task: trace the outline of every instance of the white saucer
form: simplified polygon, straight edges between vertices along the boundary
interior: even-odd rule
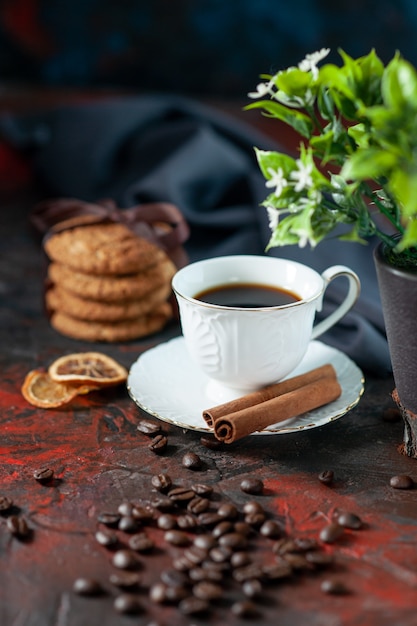
[[[180,336],[144,352],[132,366],[128,375],[127,389],[134,402],[148,413],[161,420],[183,428],[203,432],[211,432],[202,416],[202,411],[215,405],[207,394],[208,377],[200,371],[190,359],[183,336]],[[312,341],[301,364],[291,373],[291,377],[328,363],[332,364],[336,371],[339,382],[342,388],[342,394],[337,400],[315,410],[268,427],[256,435],[283,434],[318,427],[342,417],[358,403],[365,387],[363,373],[353,361],[341,352],[318,341]]]

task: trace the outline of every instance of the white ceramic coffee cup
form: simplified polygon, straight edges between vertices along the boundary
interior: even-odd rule
[[[254,390],[277,381],[289,375],[303,359],[311,340],[317,338],[340,320],[354,305],[360,293],[360,282],[356,273],[346,266],[338,265],[330,267],[320,274],[307,266],[291,260],[266,256],[244,255],[234,255],[214,258],[191,263],[178,271],[173,278],[172,286],[178,302],[182,331],[191,359],[210,379],[208,393],[215,399],[222,401]],[[266,284],[293,292],[301,299],[287,305],[258,308],[244,308],[209,304],[194,297],[202,291],[219,286],[235,285],[240,283]],[[321,310],[325,291],[330,282],[339,277],[347,277],[348,289],[345,299],[328,317],[313,326],[316,311]]]

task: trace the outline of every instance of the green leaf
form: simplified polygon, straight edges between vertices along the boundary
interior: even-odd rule
[[[412,107],[413,111],[417,111],[417,73],[414,67],[405,60],[395,57],[388,65],[383,77],[381,87],[384,101],[387,107],[391,107],[399,111],[404,107],[408,108]]]
[[[400,252],[405,250],[409,248],[415,248],[417,245],[417,220],[415,219],[409,222],[400,242],[397,247],[397,250]]]
[[[269,168],[277,172],[280,167],[282,169],[285,177],[288,177],[290,173],[296,166],[295,159],[285,153],[281,153],[274,151],[265,151],[255,148],[256,157],[263,176],[268,180],[272,177],[269,172]]]
[[[387,174],[397,164],[397,157],[384,150],[376,148],[359,149],[348,158],[343,165],[341,172],[341,176],[347,180],[359,180],[376,179]]]
[[[260,101],[257,101],[246,106],[243,110],[263,109],[268,115],[270,117],[281,120],[293,128],[303,137],[308,138],[311,136],[313,129],[313,122],[307,115],[299,111],[287,107],[277,102],[264,100]]]
[[[312,82],[312,78],[310,73],[301,70],[295,67],[293,67],[277,74],[275,78],[275,86],[289,96],[304,97],[306,92],[310,87]]]
[[[417,217],[417,170],[415,167],[413,172],[409,169],[399,167],[393,172],[392,172],[388,182],[388,188],[398,203],[402,208],[402,212],[405,219],[406,220]]]

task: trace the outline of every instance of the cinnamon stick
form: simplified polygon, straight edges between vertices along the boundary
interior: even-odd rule
[[[268,426],[288,419],[317,408],[337,399],[341,394],[341,388],[336,376],[326,376],[271,399],[218,418],[214,424],[214,433],[217,439],[229,444],[252,433],[262,430]]]
[[[203,411],[203,417],[209,427],[213,428],[217,419],[226,415],[230,414],[266,401],[325,377],[330,376],[336,377],[336,372],[331,364],[325,364],[325,365],[315,368],[307,372],[268,386],[237,399],[224,403]]]

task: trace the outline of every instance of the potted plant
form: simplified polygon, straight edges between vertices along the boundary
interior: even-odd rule
[[[290,125],[300,136],[299,158],[275,151],[266,151],[256,148],[256,155],[269,192],[263,204],[266,208],[272,233],[268,247],[292,244],[315,246],[332,233],[343,239],[363,244],[375,234],[380,242],[374,255],[396,389],[394,396],[406,419],[405,449],[408,455],[417,456],[417,287],[417,70],[397,53],[385,66],[373,49],[368,55],[354,59],[340,49],[341,64],[321,63],[329,53],[328,48],[309,55],[296,67],[290,67],[273,75],[262,75],[262,81],[249,96],[254,100],[245,109],[261,109],[264,114]]]

